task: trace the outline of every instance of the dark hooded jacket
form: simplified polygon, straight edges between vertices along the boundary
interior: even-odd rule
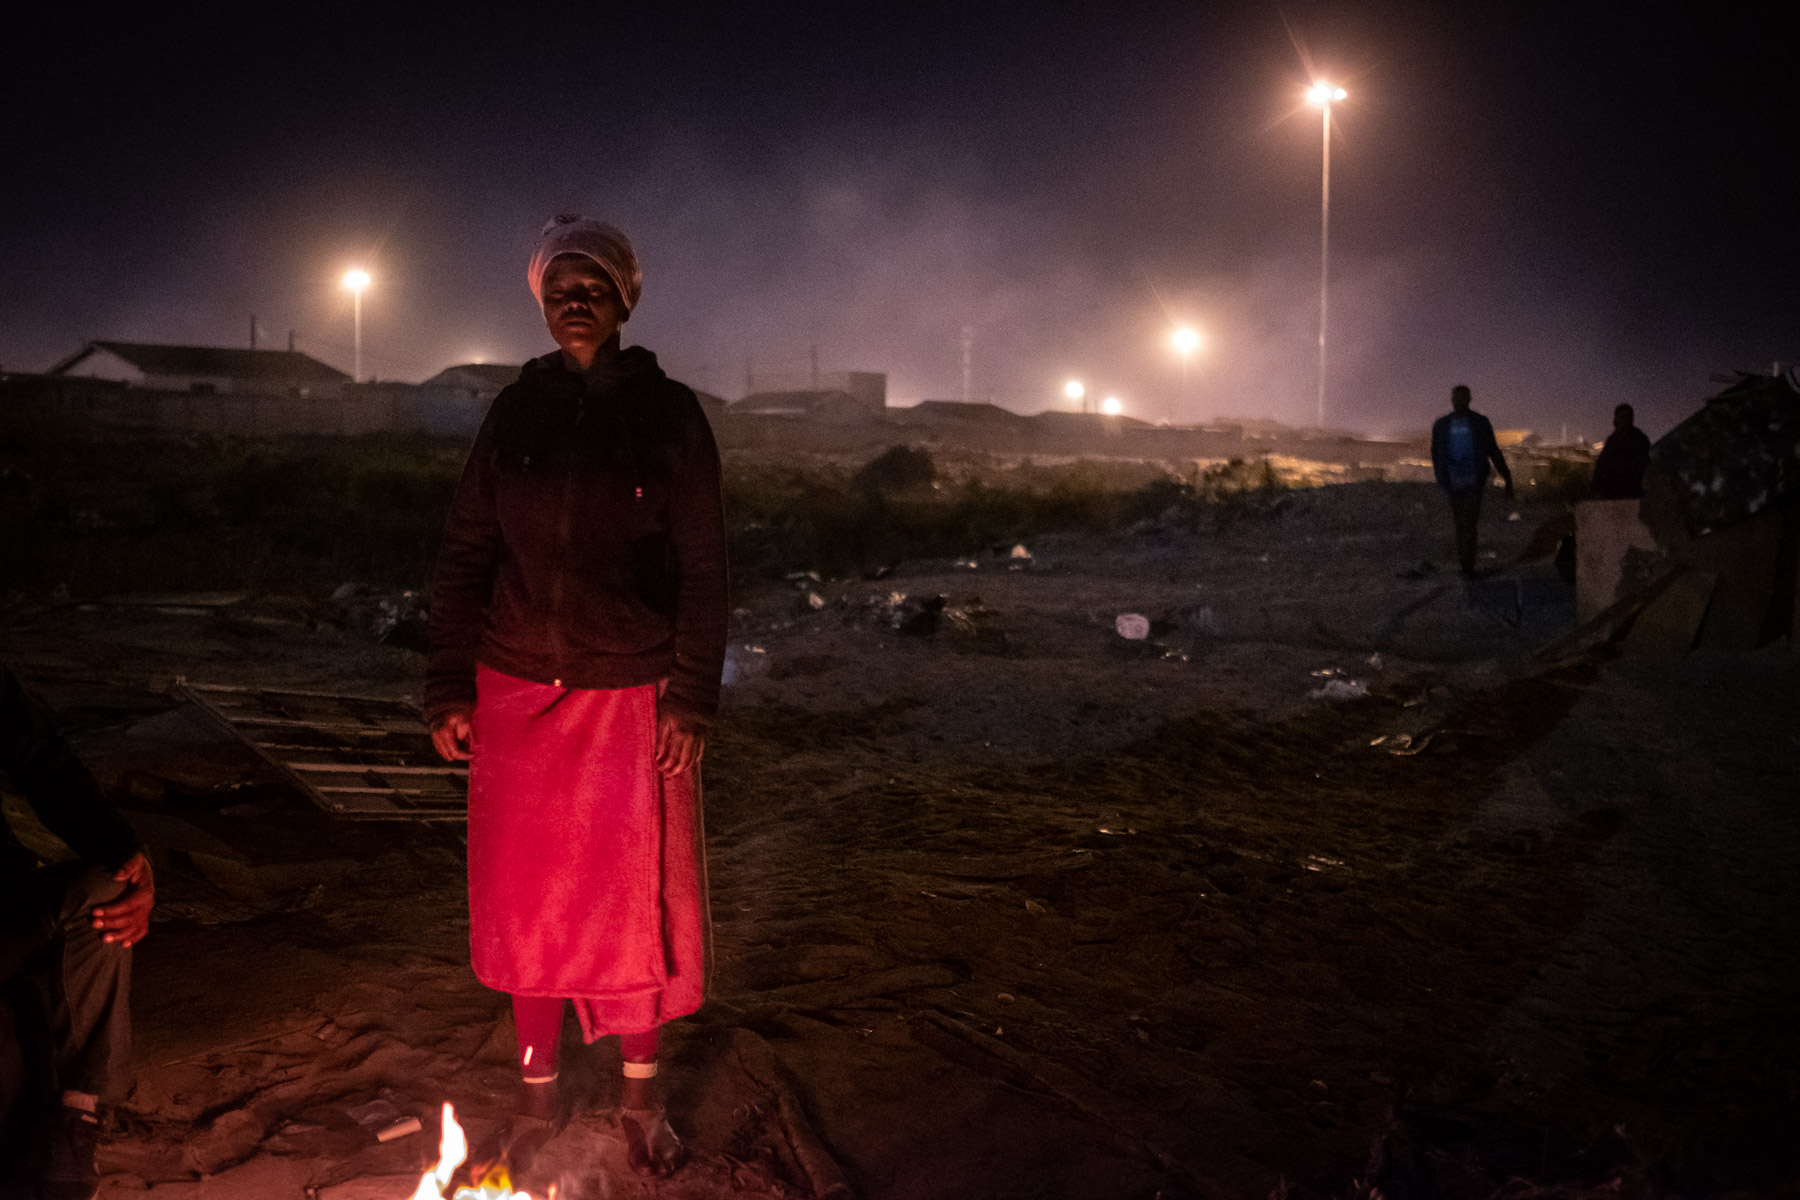
[[[587,376],[568,370],[558,351],[530,361],[493,402],[477,436],[452,502],[432,589],[424,710],[428,722],[475,703],[475,663],[532,682],[579,688],[626,688],[668,680],[663,705],[704,725],[716,712],[726,639],[727,579],[719,458],[713,436],[693,391],[665,376],[651,352],[636,346],[603,358]]]

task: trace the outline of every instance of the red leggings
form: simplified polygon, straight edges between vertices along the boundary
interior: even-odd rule
[[[528,1079],[543,1080],[557,1075],[557,1058],[565,1002],[563,998],[514,996],[512,1002],[523,1074]],[[643,1033],[620,1035],[622,1058],[629,1062],[654,1062],[657,1056],[658,1031],[653,1029]]]

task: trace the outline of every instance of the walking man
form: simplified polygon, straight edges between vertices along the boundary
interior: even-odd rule
[[[50,721],[48,712],[28,695],[10,670],[0,665],[0,768],[45,826],[82,857],[53,866],[42,866],[0,819],[0,1062],[0,1145],[37,1157],[22,1168],[38,1182],[31,1194],[41,1200],[91,1200],[97,1192],[98,1104],[122,1099],[130,1084],[128,990],[132,947],[147,934],[153,899],[152,870],[133,832]]]
[[[1471,391],[1466,385],[1457,385],[1452,392],[1453,412],[1437,420],[1432,429],[1432,459],[1436,481],[1448,494],[1462,575],[1474,578],[1477,549],[1477,532],[1483,493],[1488,481],[1490,463],[1504,481],[1506,498],[1511,499],[1514,494],[1512,476],[1487,418],[1471,409]]]

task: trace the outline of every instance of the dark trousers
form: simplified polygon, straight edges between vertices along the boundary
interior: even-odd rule
[[[1472,573],[1475,567],[1477,554],[1477,535],[1484,488],[1478,487],[1466,490],[1453,490],[1448,492],[1455,533],[1456,548],[1461,568],[1465,573]]]
[[[77,861],[33,871],[0,882],[0,972],[21,1064],[28,1078],[14,1081],[20,1091],[83,1092],[121,1101],[131,1084],[129,993],[131,950],[105,942],[91,924],[91,909],[117,899],[128,886],[112,879],[112,871]]]

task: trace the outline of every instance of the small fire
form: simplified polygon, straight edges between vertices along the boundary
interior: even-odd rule
[[[463,1130],[455,1118],[452,1105],[446,1102],[443,1107],[439,1162],[423,1175],[418,1188],[409,1200],[532,1200],[530,1193],[512,1190],[509,1177],[503,1165],[495,1164],[475,1187],[460,1187],[448,1198],[443,1191],[451,1176],[467,1157],[468,1144]],[[556,1200],[556,1188],[552,1184],[548,1200]]]

